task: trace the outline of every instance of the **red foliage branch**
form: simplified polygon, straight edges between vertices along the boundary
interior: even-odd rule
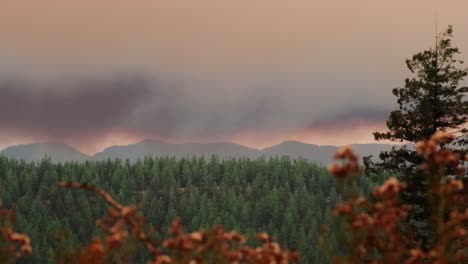
[[[441,264],[450,263],[467,263],[468,240],[466,227],[468,223],[468,209],[459,203],[466,198],[466,194],[462,193],[464,186],[462,181],[457,177],[464,174],[464,169],[460,167],[458,154],[441,146],[453,140],[453,135],[442,132],[436,132],[429,140],[418,142],[416,152],[426,160],[422,167],[431,173],[431,194],[433,198],[434,214],[430,220],[436,232],[435,245],[427,251],[415,245],[414,238],[402,231],[402,225],[406,219],[411,209],[408,205],[400,204],[399,193],[407,187],[395,178],[391,178],[373,191],[373,200],[369,201],[362,197],[348,201],[337,206],[334,211],[336,216],[344,217],[347,226],[348,242],[347,253],[342,257],[334,256],[332,259],[334,263],[400,263],[410,264],[435,263]],[[329,172],[340,181],[359,173],[360,169],[357,157],[348,146],[337,151],[334,159],[343,160],[343,165],[329,165]],[[447,171],[456,172],[454,176],[445,182]]]
[[[0,200],[0,234],[2,237],[1,241],[6,244],[0,249],[2,257],[8,258],[12,257],[17,260],[23,257],[32,253],[31,241],[28,235],[15,232],[10,227],[13,222],[15,222],[15,217],[14,212],[3,207]]]
[[[220,226],[214,226],[208,230],[201,230],[190,233],[185,233],[182,228],[182,221],[178,218],[174,220],[170,230],[172,237],[168,238],[157,244],[150,239],[150,233],[155,230],[146,231],[144,227],[145,218],[139,214],[136,206],[125,206],[114,200],[110,194],[95,186],[73,182],[59,182],[57,186],[91,191],[100,195],[108,204],[107,216],[96,221],[97,225],[107,235],[105,244],[97,238],[81,253],[79,263],[85,263],[100,264],[105,262],[109,251],[120,247],[129,234],[135,239],[141,241],[152,257],[151,263],[155,264],[178,263],[202,263],[208,260],[214,263],[256,263],[260,264],[281,263],[291,263],[300,261],[298,255],[295,251],[282,249],[279,244],[272,241],[266,233],[259,234],[258,239],[262,242],[261,246],[254,248],[245,246],[246,237],[234,231],[227,232]],[[169,254],[161,254],[162,250]]]

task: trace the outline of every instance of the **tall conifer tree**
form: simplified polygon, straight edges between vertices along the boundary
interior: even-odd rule
[[[393,94],[397,97],[398,109],[392,111],[387,122],[388,132],[374,132],[375,140],[386,140],[408,144],[401,146],[394,146],[392,150],[380,153],[380,162],[373,163],[369,156],[364,159],[368,172],[375,172],[388,171],[397,174],[408,186],[402,196],[403,202],[410,204],[413,208],[407,228],[416,232],[425,244],[430,243],[431,232],[430,223],[431,211],[428,193],[429,189],[430,175],[421,169],[422,159],[411,145],[421,140],[427,140],[437,131],[444,131],[456,134],[456,139],[449,147],[464,154],[467,143],[468,102],[466,98],[468,88],[460,85],[464,77],[468,75],[468,70],[461,68],[462,61],[456,58],[459,53],[458,48],[452,46],[452,29],[450,25],[445,32],[436,35],[436,42],[435,47],[415,54],[411,59],[406,60],[406,66],[414,76],[406,79],[404,87],[393,89]]]

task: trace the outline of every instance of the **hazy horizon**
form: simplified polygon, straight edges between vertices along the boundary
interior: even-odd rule
[[[391,92],[392,88],[401,86],[410,74],[406,69],[404,61],[415,53],[433,46],[436,18],[439,32],[451,24],[454,28],[454,45],[460,48],[462,60],[468,56],[468,24],[466,20],[467,1],[379,1],[364,0],[348,1],[298,1],[256,0],[241,2],[203,0],[191,2],[136,0],[69,1],[48,0],[26,1],[4,0],[0,6],[0,148],[13,145],[49,141],[63,142],[91,155],[109,146],[134,143],[146,139],[160,139],[171,142],[206,142],[227,141],[261,149],[290,139],[313,144],[338,146],[353,143],[374,143],[372,132],[385,129],[385,121],[397,102]]]
[[[278,142],[271,145],[267,145],[262,147],[249,146],[244,144],[238,143],[231,141],[207,141],[203,142],[189,141],[185,141],[179,142],[169,141],[162,139],[144,139],[133,142],[120,144],[109,145],[90,153],[82,151],[78,148],[65,142],[51,141],[39,141],[25,142],[17,144],[7,145],[3,147],[0,147],[0,152],[7,149],[11,147],[23,146],[36,145],[52,145],[54,144],[68,146],[79,151],[84,154],[92,157],[93,156],[104,151],[108,148],[113,147],[119,147],[124,146],[135,145],[149,141],[160,142],[173,145],[200,144],[202,145],[207,144],[215,144],[230,143],[235,144],[255,150],[261,151],[266,149],[280,145],[284,143],[293,142],[298,142],[296,143],[315,145],[321,147],[343,147],[349,145],[370,145],[374,144],[383,145],[397,145],[400,143],[390,142],[380,142],[358,143],[352,143],[352,142],[342,145],[317,144],[304,142],[298,140],[290,139],[292,140],[286,139]]]

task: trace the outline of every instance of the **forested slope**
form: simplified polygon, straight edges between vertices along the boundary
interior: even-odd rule
[[[103,216],[105,207],[103,202],[90,193],[57,188],[54,183],[64,180],[84,182],[102,187],[120,201],[127,204],[134,203],[141,206],[144,214],[163,233],[176,216],[181,216],[188,231],[219,224],[253,236],[260,231],[266,231],[285,247],[299,249],[303,263],[326,263],[325,257],[317,244],[320,227],[325,222],[333,229],[331,210],[340,199],[334,181],[324,168],[305,160],[291,160],[287,157],[271,159],[257,159],[221,160],[215,157],[186,159],[164,158],[150,158],[134,163],[119,160],[56,164],[46,159],[39,163],[31,163],[0,157],[1,197],[5,206],[16,208],[17,217],[16,230],[30,235],[33,242],[34,253],[21,261],[25,263],[46,263],[51,260],[55,251],[87,242],[100,232],[94,225],[95,220]],[[363,177],[361,183],[363,192],[368,192],[372,187],[370,182]],[[65,243],[58,237],[66,233]]]

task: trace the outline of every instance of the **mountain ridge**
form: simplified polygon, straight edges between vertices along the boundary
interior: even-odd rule
[[[50,157],[51,160],[58,162],[73,161],[77,161],[81,162],[92,158],[92,157],[81,152],[75,148],[69,145],[63,143],[47,142],[40,142],[42,143],[37,143],[16,145],[10,146],[0,151],[0,155],[11,157],[17,159],[28,161],[40,161],[46,156]]]
[[[302,158],[324,164],[332,161],[333,153],[342,146],[323,145],[319,145],[292,140],[288,140],[272,146],[260,149],[252,148],[236,143],[229,142],[195,143],[169,143],[164,141],[158,140],[145,139],[136,143],[124,145],[116,145],[110,146],[93,155],[87,155],[67,144],[48,142],[18,145],[10,146],[0,151],[0,155],[3,155],[18,159],[22,159],[28,161],[39,161],[47,155],[53,161],[59,162],[72,161],[119,159],[134,161],[140,160],[147,156],[169,156],[177,158],[199,156],[210,156],[215,155],[221,158],[237,158],[244,157],[254,159],[263,156],[267,157],[284,156],[288,156],[294,159]],[[375,143],[360,143],[358,144],[350,144],[355,149],[357,153],[363,156],[370,155],[377,155],[381,151],[390,149],[392,145]]]

